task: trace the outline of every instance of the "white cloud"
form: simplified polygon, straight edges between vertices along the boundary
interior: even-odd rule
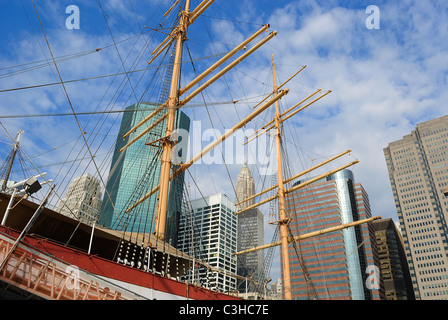
[[[306,74],[301,83],[307,82],[311,87],[332,89],[332,93],[296,117],[296,121],[300,124],[301,144],[324,155],[351,148],[355,157],[361,160],[354,170],[358,181],[362,183],[369,193],[374,214],[396,217],[389,185],[382,148],[391,142],[410,132],[417,122],[427,120],[444,114],[445,93],[441,90],[446,79],[446,62],[444,52],[445,44],[441,44],[428,34],[432,29],[435,35],[442,36],[446,31],[445,22],[441,23],[440,12],[436,14],[436,8],[411,5],[403,8],[401,2],[380,6],[383,21],[381,30],[363,30],[362,9],[358,10],[335,7],[321,8],[300,19],[301,28],[296,28],[301,2],[295,2],[281,10],[277,10],[270,20],[280,22],[274,26],[280,32],[271,48],[275,52],[277,64],[284,79],[291,73],[289,59],[310,67],[304,70]],[[412,32],[402,29],[402,21],[387,22],[391,18],[388,12],[398,12],[411,20]],[[442,69],[435,69],[436,62],[442,61]],[[292,105],[293,101],[289,94],[286,100]],[[398,47],[396,38],[404,42]],[[435,13],[436,19],[426,19]],[[282,69],[282,61],[286,61],[286,65]]]

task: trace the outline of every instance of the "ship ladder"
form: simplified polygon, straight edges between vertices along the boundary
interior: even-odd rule
[[[19,246],[12,253],[0,273],[0,289],[16,292],[23,296],[49,300],[138,300],[144,298],[140,296],[113,284],[108,281],[49,256],[42,252],[29,249],[25,246]],[[8,238],[0,237],[0,261],[2,262],[7,257],[13,245]]]

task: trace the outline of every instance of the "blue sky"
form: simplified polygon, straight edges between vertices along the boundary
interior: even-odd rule
[[[446,114],[448,61],[448,2],[440,0],[414,1],[315,1],[311,0],[285,1],[227,1],[217,0],[192,27],[187,47],[198,71],[216,59],[212,55],[228,51],[267,22],[279,34],[246,62],[239,64],[235,75],[226,76],[226,81],[217,83],[208,88],[206,98],[211,101],[251,100],[272,90],[271,55],[275,56],[278,79],[281,83],[305,64],[306,69],[287,85],[291,91],[281,102],[282,108],[287,108],[319,88],[333,92],[292,119],[284,131],[292,137],[284,140],[292,146],[289,161],[294,174],[348,149],[354,150],[349,157],[325,168],[324,172],[357,159],[361,162],[352,168],[357,182],[361,182],[369,195],[373,215],[397,218],[383,153],[387,144],[411,132],[417,124]],[[64,81],[118,73],[123,60],[127,70],[145,68],[151,53],[147,51],[137,60],[144,43],[136,36],[143,29],[152,49],[166,36],[143,27],[157,28],[161,15],[170,5],[172,1],[101,0],[102,12],[97,1],[47,1],[35,1],[55,58],[82,52],[76,59],[58,60],[58,67]],[[20,71],[50,57],[32,2],[28,0],[0,2],[0,27],[3,35],[0,45],[1,90],[59,81],[55,67],[43,67],[6,76],[9,72]],[[4,118],[0,120],[13,136],[19,129],[24,129],[23,146],[29,156],[44,153],[33,159],[39,167],[72,159],[80,150],[83,158],[89,155],[80,149],[83,143],[74,116],[35,118]],[[69,83],[67,89],[74,109],[79,112],[98,110],[118,110],[133,103],[150,79],[150,73],[139,82],[142,72],[137,72],[127,79],[122,76],[112,82],[113,77]],[[70,113],[71,109],[60,85],[0,93],[0,115],[58,113]],[[101,129],[94,128],[100,117],[79,116],[87,134],[96,132],[92,148],[103,175],[109,171],[106,155],[110,150],[120,117],[113,115],[103,120]],[[207,186],[205,193],[223,192],[233,197],[232,184],[217,182],[229,180],[226,168],[207,168],[202,165],[191,168],[193,173],[208,172],[197,176],[197,184]],[[251,110],[251,104],[242,104],[211,107],[217,128],[229,128],[234,121]],[[80,9],[80,30],[66,29],[66,8],[74,4]],[[53,166],[44,169],[57,178],[61,193],[70,179],[67,167]],[[370,15],[364,11],[370,4],[379,7],[380,29],[368,29],[364,23]],[[201,120],[204,128],[210,127],[208,117],[196,107],[184,111],[194,119]],[[113,96],[122,80],[131,82],[135,92],[128,88],[117,100]],[[1,127],[0,157],[4,158],[9,150],[8,138]],[[228,165],[229,173],[235,180],[241,165]],[[193,69],[186,64],[182,82],[192,78]],[[83,162],[76,172],[93,167],[87,162]],[[256,128],[267,118],[250,124]],[[208,174],[212,171],[214,176],[213,188]],[[257,182],[262,181],[253,167]],[[156,94],[148,92],[148,100]],[[200,2],[192,1],[193,8]],[[96,53],[95,48],[105,48]]]

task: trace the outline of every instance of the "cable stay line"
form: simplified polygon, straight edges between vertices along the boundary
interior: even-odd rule
[[[154,70],[157,70],[161,68],[169,66],[170,65],[165,65],[161,66],[149,66],[146,68],[128,71],[122,72],[118,72],[114,74],[101,75],[97,76],[88,77],[79,79],[65,80],[64,81],[65,84],[80,82],[84,81],[100,79],[103,78],[114,77],[122,75],[126,75]],[[60,82],[54,82],[50,83],[40,84],[35,85],[25,86],[14,88],[4,89],[0,89],[0,93],[5,92],[24,90],[37,88],[53,86],[62,84]],[[226,53],[217,53],[217,54],[195,59],[194,61],[204,60],[216,57],[222,56]],[[193,61],[184,61],[181,63],[188,63]]]

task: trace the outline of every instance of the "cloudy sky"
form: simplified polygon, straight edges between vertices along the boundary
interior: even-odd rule
[[[273,87],[271,59],[274,54],[278,83],[283,82],[304,65],[308,67],[286,85],[291,91],[280,102],[281,109],[285,110],[317,90],[333,92],[290,119],[285,126],[285,141],[289,155],[287,164],[292,173],[297,173],[348,149],[353,150],[350,154],[316,173],[322,173],[356,160],[361,161],[352,168],[356,181],[361,183],[369,195],[373,215],[397,218],[383,153],[387,144],[411,132],[417,124],[446,114],[448,57],[448,4],[444,0],[408,1],[340,1],[334,0],[224,1],[217,0],[190,29],[184,59],[191,61],[184,64],[181,81],[182,85],[265,24],[279,33],[246,61],[195,99],[184,110],[193,120],[204,147],[211,139],[209,128],[215,128],[219,135],[249,113],[257,101],[271,92]],[[163,20],[161,16],[173,2],[165,0],[37,1],[22,0],[0,2],[0,26],[2,33],[0,49],[0,121],[12,136],[24,129],[23,149],[41,171],[49,172],[48,178],[55,178],[61,197],[68,182],[84,170],[107,177],[111,152],[121,117],[119,113],[73,116],[73,113],[122,110],[140,99],[156,101],[158,97],[156,82],[160,82],[164,75],[147,67],[151,52],[165,37],[167,28],[173,24],[173,16]],[[192,190],[193,197],[222,191],[233,198],[233,187],[242,164],[241,155],[235,151],[228,166],[202,163],[192,167],[191,172],[203,191]],[[264,161],[263,153],[257,153],[264,140],[251,143],[248,152],[257,158],[251,168],[257,182],[257,192],[269,184],[270,178],[259,174],[258,166]],[[3,126],[0,130],[0,156],[5,159],[11,147],[10,139]],[[269,121],[270,110],[248,125],[243,130],[253,130]],[[65,11],[70,4],[79,7],[79,28],[74,24],[73,11]],[[60,76],[66,83],[66,93],[61,85],[49,85],[60,82]],[[211,154],[209,160],[217,162],[221,154]],[[91,148],[86,150],[80,129]],[[125,76],[121,73],[132,70],[136,71]],[[372,4],[375,11],[365,11]],[[200,2],[193,0],[192,8]],[[59,69],[54,67],[53,56]],[[88,160],[93,154],[96,161]],[[60,165],[67,160],[70,165]]]

